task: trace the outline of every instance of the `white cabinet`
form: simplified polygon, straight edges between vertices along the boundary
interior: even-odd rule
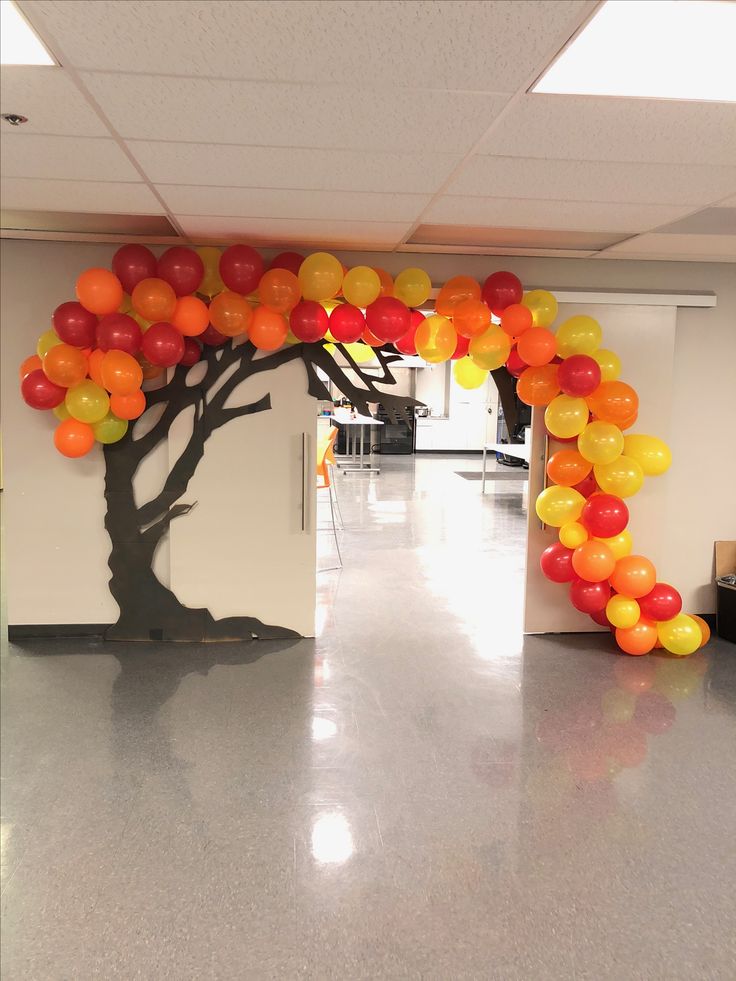
[[[495,440],[498,402],[498,394],[495,384],[490,376],[485,384],[478,389],[468,390],[462,388],[453,380],[451,363],[418,370],[416,390],[418,399],[429,406],[434,415],[417,419],[416,450],[481,451],[485,442]]]

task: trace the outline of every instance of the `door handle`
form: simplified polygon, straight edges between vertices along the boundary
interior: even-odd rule
[[[310,469],[308,464],[309,460],[308,447],[309,449],[309,438],[307,432],[302,432],[302,475],[301,498],[301,532],[307,531],[307,511],[309,488],[307,482]]]

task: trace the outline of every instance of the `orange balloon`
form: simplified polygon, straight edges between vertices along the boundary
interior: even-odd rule
[[[147,278],[138,283],[134,288],[131,297],[132,307],[139,316],[152,323],[157,322],[170,322],[176,308],[177,298],[173,288],[166,281],[156,278]]]
[[[698,625],[700,628],[702,636],[700,647],[701,648],[707,644],[711,635],[711,631],[707,622],[699,616],[692,614],[688,614]]]
[[[153,365],[140,355],[137,359],[141,367],[144,380],[151,380],[159,377],[164,374],[165,369],[157,365]]]
[[[211,301],[209,309],[210,320],[214,328],[224,335],[231,337],[247,334],[253,318],[253,309],[246,299],[239,294],[231,291],[223,291]]]
[[[88,364],[87,359],[82,351],[68,344],[62,343],[50,348],[43,360],[43,371],[48,379],[58,385],[68,388],[80,383],[87,376]]]
[[[482,300],[470,298],[461,301],[455,306],[453,316],[453,323],[458,334],[470,338],[481,334],[490,327],[491,319],[491,311]]]
[[[91,425],[79,421],[73,418],[68,418],[59,424],[54,433],[54,443],[58,451],[63,455],[70,458],[78,458],[88,453],[92,448],[95,442],[94,433]]]
[[[139,389],[129,395],[120,395],[112,394],[110,400],[110,408],[113,414],[120,419],[131,420],[138,418],[145,411],[146,405],[145,394]]]
[[[90,378],[101,387],[105,387],[102,378],[101,367],[105,352],[100,349],[95,349],[90,354],[88,360],[88,373]]]
[[[643,556],[637,555],[627,555],[617,561],[616,566],[610,577],[610,584],[617,592],[631,598],[638,599],[650,592],[656,583],[656,569],[650,560]]]
[[[615,569],[616,561],[610,548],[601,542],[592,539],[583,543],[574,550],[572,558],[572,565],[575,572],[581,579],[594,583],[606,581]]]
[[[519,357],[530,366],[540,366],[548,364],[556,354],[556,344],[555,335],[545,327],[531,327],[522,333],[517,342],[517,349]]]
[[[642,616],[632,628],[617,628],[615,632],[616,640],[619,646],[625,653],[636,656],[646,654],[656,647],[657,633],[656,623]]]
[[[123,299],[123,289],[119,279],[111,271],[101,268],[91,268],[82,273],[76,281],[76,294],[79,301],[84,308],[94,314],[102,316],[116,312]]]
[[[522,304],[512,304],[503,310],[501,317],[501,328],[512,337],[517,337],[533,326],[533,315],[531,310]]]
[[[597,419],[610,423],[619,424],[626,421],[638,411],[639,400],[636,391],[626,383],[616,380],[602,382],[598,387],[586,400],[591,411]],[[633,425],[633,421],[627,424]]]
[[[282,315],[264,306],[258,306],[253,313],[252,321],[249,330],[249,339],[258,349],[272,351],[279,349],[285,342],[288,329],[286,321]]]
[[[112,395],[131,395],[140,388],[143,380],[143,374],[141,366],[137,360],[128,353],[118,350],[110,350],[104,354],[101,364],[101,374],[104,386]]]
[[[628,417],[616,423],[619,429],[624,430],[631,428],[636,423],[638,416],[638,412],[634,412]]]
[[[365,327],[362,334],[362,340],[371,347],[382,347],[385,342],[378,338],[366,327]]]
[[[279,268],[275,268],[266,272],[260,280],[258,290],[260,301],[265,307],[279,314],[289,313],[299,302],[301,297],[301,290],[297,276],[289,270]]]
[[[586,460],[577,450],[569,449],[563,449],[554,453],[549,459],[547,465],[547,474],[552,481],[558,485],[572,487],[579,483],[591,472],[593,464]]]
[[[520,376],[517,383],[517,396],[526,404],[532,406],[547,406],[560,392],[558,380],[557,365],[547,364],[541,366],[527,367]]]
[[[19,376],[21,381],[31,372],[42,368],[42,360],[36,353],[24,359],[19,369]]]
[[[391,275],[383,269],[374,266],[374,271],[378,275],[381,285],[379,297],[393,297],[394,293],[394,284]]]
[[[446,317],[452,317],[456,306],[468,299],[481,300],[481,288],[479,283],[470,277],[461,275],[451,278],[440,290],[435,303],[435,312]]]
[[[205,331],[209,323],[209,310],[207,305],[198,297],[186,295],[177,299],[173,315],[170,322],[185,336],[197,336]]]

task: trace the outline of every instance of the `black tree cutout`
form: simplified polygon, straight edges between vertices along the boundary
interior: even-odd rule
[[[309,394],[318,400],[331,398],[315,369],[320,368],[361,413],[369,414],[369,403],[381,403],[392,418],[405,414],[417,400],[381,390],[378,386],[396,384],[389,365],[402,358],[383,349],[375,350],[381,373],[359,367],[343,344],[336,346],[356,376],[353,381],[322,344],[297,344],[265,356],[250,343],[229,342],[221,348],[205,346],[206,372],[197,385],[186,385],[190,367],[177,367],[170,381],[160,389],[146,393],[147,409],[163,404],[161,417],[145,435],[135,439],[135,428],[120,441],[105,447],[106,472],[105,491],[107,506],[105,525],[113,545],[108,562],[111,571],[110,590],[120,609],[119,620],[106,631],[106,639],[191,641],[275,639],[299,636],[287,628],[265,624],[253,617],[237,617],[215,620],[207,609],[186,608],[158,579],[151,568],[156,548],[168,532],[171,521],[190,512],[195,503],[178,503],[204,454],[205,441],[216,430],[236,418],[272,408],[269,394],[252,403],[232,406],[227,403],[238,386],[248,378],[298,360],[305,365]],[[193,429],[186,448],[171,469],[158,496],[139,507],[135,503],[133,481],[141,462],[165,439],[179,413],[194,407]]]

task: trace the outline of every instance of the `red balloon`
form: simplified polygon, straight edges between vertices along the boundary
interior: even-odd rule
[[[197,363],[200,359],[202,349],[195,339],[188,336],[184,338],[184,353],[178,364],[186,366],[191,366]]]
[[[467,355],[468,353],[470,338],[457,334],[457,341],[454,353],[451,356],[451,360],[457,360]]]
[[[298,253],[286,251],[279,254],[270,262],[269,269],[285,269],[298,276],[299,269],[304,260],[304,256]]]
[[[192,249],[180,246],[175,246],[166,250],[158,260],[155,276],[169,284],[178,297],[194,293],[200,285],[204,275],[204,265],[199,255]]]
[[[185,352],[185,345],[184,338],[172,324],[164,322],[159,322],[151,325],[143,336],[142,349],[143,356],[150,364],[165,367],[170,367],[179,363]]]
[[[132,317],[119,313],[113,313],[102,318],[97,325],[96,340],[96,347],[105,352],[117,349],[134,356],[140,351],[143,336],[139,325]]]
[[[528,366],[526,362],[519,356],[516,346],[514,346],[506,362],[506,368],[512,376],[518,379],[522,373]]]
[[[136,285],[144,279],[157,277],[157,260],[154,254],[146,247],[140,244],[127,244],[117,250],[112,259],[112,271],[119,279],[126,293],[131,294]]]
[[[646,691],[638,695],[634,715],[634,721],[639,728],[650,734],[661,734],[672,726],[676,717],[676,709],[670,700],[660,693],[652,691]]]
[[[401,353],[409,356],[413,356],[417,355],[415,339],[416,332],[418,327],[426,317],[418,310],[410,310],[410,329],[400,338],[394,342],[394,347]]]
[[[375,337],[385,342],[394,343],[405,335],[411,329],[411,314],[408,308],[397,298],[384,296],[380,297],[366,308],[366,323],[369,330]]]
[[[588,499],[583,507],[579,520],[593,537],[608,538],[618,535],[626,528],[629,520],[629,514],[628,507],[622,499],[613,495],[605,494],[595,494]]]
[[[256,290],[264,271],[264,263],[259,253],[251,247],[246,245],[234,245],[227,248],[220,257],[219,267],[220,276],[227,289],[245,295]]]
[[[584,479],[574,486],[574,489],[578,491],[583,497],[588,498],[596,491],[599,489],[593,473],[591,471]]]
[[[329,317],[329,331],[338,343],[352,343],[358,341],[361,337],[366,325],[364,315],[358,307],[345,303],[337,306],[333,309]]]
[[[603,610],[611,596],[611,589],[607,581],[592,583],[575,577],[570,584],[570,599],[574,607],[581,612],[591,614]]]
[[[40,410],[54,409],[64,401],[67,389],[52,382],[48,379],[42,369],[37,369],[28,373],[21,383],[21,393],[24,400],[30,407]]]
[[[222,334],[218,331],[210,324],[202,334],[198,335],[199,339],[205,344],[212,346],[219,346],[231,339]]]
[[[601,379],[601,370],[599,365],[591,356],[578,354],[565,358],[558,366],[558,379],[561,390],[564,394],[574,397],[584,397],[591,394],[599,386]]]
[[[52,324],[55,331],[63,342],[76,347],[83,348],[94,346],[97,324],[97,316],[86,309],[79,302],[69,301],[58,306],[52,315]]]
[[[673,619],[682,610],[682,597],[674,587],[666,583],[657,582],[650,592],[637,600],[642,616],[654,621],[663,621]]]
[[[302,300],[291,312],[289,318],[289,326],[295,337],[304,342],[313,343],[323,339],[329,326],[329,319],[327,313],[321,304],[316,301],[308,300]]]
[[[523,295],[523,290],[521,282],[514,274],[506,271],[500,271],[492,274],[487,278],[482,288],[482,298],[496,316],[500,316],[501,312],[510,305],[520,303]]]
[[[592,620],[602,626],[610,628],[608,629],[613,629],[612,625],[609,620],[605,611],[605,607],[603,609],[595,611],[589,614]]]
[[[559,542],[554,542],[543,551],[540,557],[540,567],[542,572],[548,580],[558,583],[570,582],[576,577],[572,565],[573,550],[567,548]]]

